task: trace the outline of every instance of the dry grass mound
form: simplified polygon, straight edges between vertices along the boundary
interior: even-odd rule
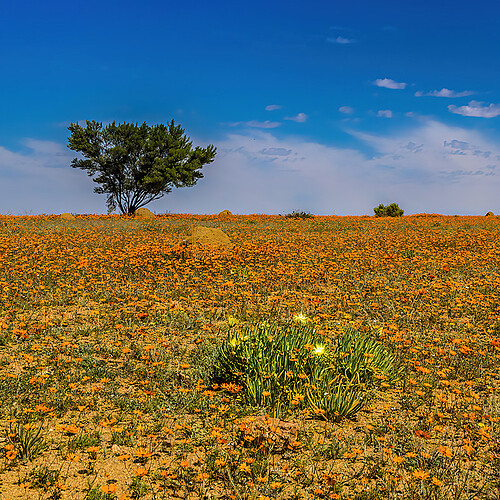
[[[76,218],[70,213],[62,213],[59,217],[60,219],[67,220],[76,220]]]
[[[218,215],[221,216],[231,216],[233,215],[232,212],[226,209],[226,210],[221,211]]]
[[[155,218],[156,216],[155,214],[148,209],[143,207],[141,208],[140,208],[134,212],[134,216],[137,218]]]
[[[494,216],[494,213],[490,211],[488,211],[485,215],[486,217],[493,216]]]
[[[221,248],[225,250],[231,250],[233,246],[228,236],[219,228],[212,228],[196,225],[192,227],[190,234],[185,241],[186,244],[194,244],[213,247]]]

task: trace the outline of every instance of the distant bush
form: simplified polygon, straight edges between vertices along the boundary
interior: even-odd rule
[[[295,210],[290,213],[284,215],[285,219],[286,218],[305,219],[314,217],[314,215],[309,212]]]
[[[443,214],[435,213],[418,213],[410,216],[410,217],[421,218],[426,218],[443,217]]]
[[[396,203],[392,203],[386,207],[382,204],[375,208],[374,207],[375,217],[399,217],[404,214],[404,210],[400,209]]]

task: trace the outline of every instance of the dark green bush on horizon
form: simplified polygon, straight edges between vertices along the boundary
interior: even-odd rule
[[[304,211],[300,210],[295,210],[290,213],[285,214],[284,216],[285,218],[304,219],[314,218],[314,215],[309,212]]]
[[[404,214],[404,210],[400,209],[397,203],[392,203],[386,207],[382,204],[375,208],[374,207],[375,217],[399,217]]]

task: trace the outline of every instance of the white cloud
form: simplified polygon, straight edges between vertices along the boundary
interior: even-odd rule
[[[342,106],[338,108],[339,112],[340,112],[344,114],[353,114],[355,109],[349,106]]]
[[[484,107],[482,102],[475,101],[470,101],[468,105],[458,107],[454,105],[449,105],[448,108],[450,112],[461,115],[473,117],[492,118],[496,117],[500,115],[500,105],[496,104],[490,104]]]
[[[334,43],[343,45],[348,44],[354,43],[355,41],[356,40],[340,36],[338,36],[334,38],[329,37],[327,40],[329,43]]]
[[[383,79],[379,79],[375,80],[374,85],[385,88],[392,89],[405,89],[407,85],[407,83],[397,82],[391,79],[385,78]]]
[[[448,187],[446,179],[443,179],[443,172],[448,173],[452,172],[483,171],[490,165],[500,165],[500,148],[484,139],[479,133],[456,127],[451,127],[435,121],[427,120],[411,131],[388,137],[352,132],[352,134],[373,147],[376,153],[371,160],[375,165],[393,168],[402,178],[408,176],[414,179],[416,188],[434,184],[440,185],[445,195]],[[483,188],[488,191],[490,181],[500,189],[500,177],[484,181]],[[486,202],[491,203],[495,198],[483,200],[479,196],[473,201],[480,206]],[[463,205],[467,204],[466,185],[463,185],[464,196]],[[485,177],[492,173],[484,172]],[[453,204],[457,204],[457,200],[453,200]]]
[[[250,129],[229,135],[216,143],[219,152],[214,162],[203,168],[204,177],[191,189],[177,189],[147,207],[160,213],[216,213],[226,208],[235,213],[285,213],[299,208],[317,214],[373,214],[373,207],[381,203],[397,202],[407,213],[432,212],[451,214],[483,214],[489,211],[500,212],[500,146],[494,141],[486,139],[479,132],[422,118],[410,129],[400,130],[397,134],[381,135],[350,131],[354,141],[359,141],[359,148],[334,147],[293,136],[276,137],[271,130]],[[105,196],[92,193],[95,183],[82,171],[69,167],[73,153],[57,143],[41,141],[26,141],[35,149],[20,154],[0,147],[0,174],[2,185],[0,213],[105,213]],[[209,142],[192,137],[194,144],[205,144]],[[367,149],[374,152],[369,156],[360,152]]]
[[[281,124],[280,122],[272,121],[267,120],[263,122],[262,122],[254,120],[250,121],[244,122],[244,124],[250,127],[255,128],[260,128],[267,129],[276,128],[280,126]]]
[[[76,155],[63,145],[54,142],[30,139],[26,139],[24,143],[30,150],[24,153],[14,152],[0,146],[0,176],[3,192],[0,201],[0,213],[7,214],[27,215],[45,213],[49,214],[67,212],[91,213],[95,211],[103,211],[96,208],[99,204],[93,197],[100,199],[105,212],[105,198],[91,194],[95,185],[85,172],[70,167],[71,161]]]
[[[266,111],[272,111],[277,110],[282,108],[282,106],[273,104],[275,105],[267,105],[265,108]]]
[[[456,127],[450,127],[435,121],[421,119],[414,128],[389,136],[350,132],[362,144],[376,152],[370,158],[358,150],[324,145],[294,137],[277,138],[269,131],[256,131],[250,135],[234,134],[218,145],[220,153],[213,165],[207,167],[205,176],[195,188],[175,191],[162,203],[172,211],[214,213],[228,207],[233,213],[282,213],[296,209],[307,210],[317,214],[373,214],[373,208],[380,203],[396,202],[408,213],[433,212],[452,214],[484,214],[489,210],[500,213],[500,147],[482,137],[479,133]],[[470,148],[465,155],[455,155],[452,148],[444,142],[457,146],[466,142]],[[292,151],[287,155],[268,155],[268,151],[282,151]],[[474,151],[491,152],[490,158],[474,155]],[[201,207],[196,210],[188,207]]]
[[[299,123],[305,123],[308,117],[306,114],[301,112],[302,113],[298,113],[296,116],[292,117],[285,117],[285,120],[293,121]]]
[[[379,110],[377,113],[377,117],[393,118],[393,112],[390,110]]]
[[[414,95],[418,97],[425,96],[431,96],[438,97],[455,98],[469,96],[474,94],[476,92],[470,91],[463,91],[459,92],[455,91],[445,88],[439,90],[434,90],[429,92],[417,91]]]

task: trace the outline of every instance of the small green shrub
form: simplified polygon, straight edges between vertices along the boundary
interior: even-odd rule
[[[28,478],[31,482],[33,486],[45,489],[45,491],[52,486],[58,481],[60,474],[60,470],[55,470],[49,469],[45,464],[39,468],[35,469],[29,473]]]
[[[415,257],[415,250],[411,248],[412,249],[406,249],[401,252],[401,255],[403,258],[410,259],[414,257]]]
[[[286,218],[303,219],[314,218],[314,215],[309,212],[295,210],[290,213],[285,214],[284,217]]]
[[[42,434],[43,426],[43,422],[37,428],[35,423],[24,424],[19,423],[14,431],[9,434],[13,437],[12,441],[16,446],[19,458],[31,461],[38,457],[47,447],[46,441]]]
[[[333,421],[356,414],[368,399],[379,381],[394,379],[397,373],[396,359],[379,344],[369,337],[349,329],[334,343],[325,343],[325,338],[316,333],[311,324],[290,325],[282,328],[266,323],[245,326],[242,330],[230,329],[227,339],[218,347],[213,366],[213,380],[222,383],[232,382],[241,386],[244,400],[247,405],[268,408],[278,415],[293,409],[307,408],[317,414]]]
[[[99,486],[94,486],[96,487],[89,487],[84,498],[84,500],[116,500],[117,496],[114,494],[106,493],[100,490]]]
[[[392,203],[386,207],[382,204],[375,208],[374,207],[375,217],[399,217],[404,214],[404,210],[400,209],[397,203]]]
[[[74,451],[77,449],[85,449],[92,446],[101,446],[101,433],[98,431],[91,432],[84,432],[76,436],[68,442],[68,451]]]
[[[138,477],[134,477],[130,486],[130,490],[132,493],[132,498],[138,499],[143,497],[149,493],[150,489],[148,485],[142,478]]]

